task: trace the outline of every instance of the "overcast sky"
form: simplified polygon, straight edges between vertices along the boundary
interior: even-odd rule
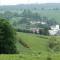
[[[60,0],[0,0],[0,5],[13,5],[20,4],[24,4],[37,3],[60,3]]]

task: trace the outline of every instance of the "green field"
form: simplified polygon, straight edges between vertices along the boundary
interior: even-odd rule
[[[40,55],[42,56],[36,55],[38,56],[32,55],[20,54],[16,55],[0,55],[0,60],[47,60],[47,57],[49,56]],[[50,60],[60,60],[60,55],[52,55],[51,57],[52,59]]]
[[[0,56],[0,60],[49,60],[50,57],[51,59],[52,60],[60,60],[60,52],[56,53],[54,52],[50,52],[48,49],[48,41],[51,36],[45,36],[41,35],[31,34],[27,33],[17,32],[17,39],[18,41],[21,40],[25,42],[29,47],[30,48],[27,48],[22,45],[18,42],[16,43],[17,47],[17,49],[18,49],[20,53],[18,54],[14,54],[13,55],[11,54],[6,55],[8,54],[1,54]],[[58,41],[60,38],[59,36],[55,37],[57,38]]]

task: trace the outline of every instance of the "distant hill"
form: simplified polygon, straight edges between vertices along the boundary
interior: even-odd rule
[[[20,28],[20,26],[23,26],[23,27],[21,27],[21,28],[25,28],[28,25],[28,28],[30,26],[31,27],[30,23],[29,22],[34,20],[35,21],[35,20],[44,20],[45,21],[45,20],[50,20],[50,22],[49,23],[52,23],[53,22],[54,23],[55,20],[57,23],[60,24],[60,3],[46,3],[46,4],[19,4],[19,5],[6,5],[6,6],[0,6],[0,17],[7,18],[7,19],[10,19],[11,23],[14,23],[13,25],[15,25],[18,24],[17,27],[19,27]],[[38,25],[33,25],[33,27],[39,26]],[[24,24],[22,25],[22,23]],[[22,13],[22,12],[24,12]],[[25,19],[25,18],[27,18]],[[51,22],[51,21],[53,21]],[[2,12],[3,12],[3,13]],[[37,14],[36,14],[37,13]],[[22,21],[21,20],[22,20]],[[19,24],[18,23],[19,23]],[[16,26],[15,27],[16,27]],[[39,27],[40,27],[40,26]]]
[[[8,5],[4,6],[0,6],[0,10],[1,9],[7,10],[6,9],[10,10],[13,9],[11,10],[19,9],[23,9],[21,8],[27,9],[31,9],[35,8],[38,9],[43,8],[47,9],[58,8],[60,9],[60,3],[47,3],[45,4],[24,4],[14,5],[10,5],[6,6]]]

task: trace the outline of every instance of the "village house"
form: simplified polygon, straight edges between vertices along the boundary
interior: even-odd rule
[[[30,21],[30,24],[40,24],[38,23],[42,24],[46,24],[46,22],[40,21]]]
[[[39,28],[30,28],[30,29],[33,33],[37,32],[35,33],[39,33]]]
[[[49,35],[57,35],[58,31],[60,31],[59,25],[52,25],[54,26],[50,26],[51,30],[49,30]]]

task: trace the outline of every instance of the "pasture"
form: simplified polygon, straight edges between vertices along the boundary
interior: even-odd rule
[[[51,52],[48,50],[48,41],[51,36],[45,36],[41,35],[31,34],[27,33],[17,32],[17,37],[16,35],[18,42],[15,44],[17,45],[17,49],[18,49],[20,53],[18,54],[1,54],[0,56],[0,60],[50,60],[48,59],[53,60],[60,60],[60,51],[59,53]],[[28,48],[24,46],[19,43],[19,40],[21,40],[26,43],[29,47],[30,48]],[[56,37],[59,41],[60,37],[59,36]]]

